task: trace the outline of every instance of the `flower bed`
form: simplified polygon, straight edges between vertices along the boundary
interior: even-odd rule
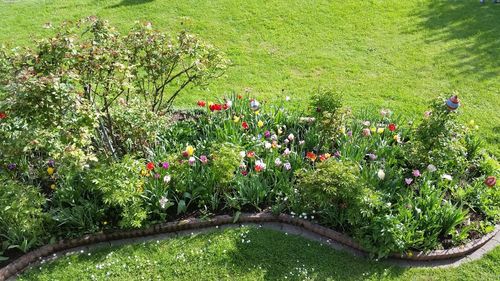
[[[187,83],[198,77],[200,82],[207,78],[203,71],[221,69],[219,54],[210,48],[204,49],[188,35],[179,35],[179,50],[155,54],[159,47],[172,48],[172,43],[146,26],[133,31],[122,39],[101,21],[92,20],[91,28],[94,38],[73,44],[64,34],[40,45],[35,53],[0,56],[6,70],[1,75],[8,102],[0,104],[0,124],[3,168],[0,172],[0,231],[4,254],[12,257],[17,249],[25,251],[55,239],[77,237],[102,230],[139,228],[193,214],[203,217],[269,209],[275,214],[284,213],[321,224],[352,236],[362,247],[378,257],[418,250],[445,249],[466,243],[492,231],[500,216],[500,191],[496,184],[499,164],[482,150],[473,122],[463,126],[457,122],[459,102],[457,97],[436,99],[421,118],[406,122],[385,108],[378,115],[354,114],[342,105],[340,96],[330,91],[318,91],[302,110],[291,110],[286,96],[271,104],[261,102],[249,95],[231,95],[216,101],[197,101],[198,110],[171,115],[158,104],[164,99],[163,92],[170,79],[163,76],[167,64],[173,72],[181,61],[194,65],[180,70],[179,77],[187,74]],[[166,106],[166,110],[182,88],[174,88]],[[136,61],[129,61],[132,52]],[[163,63],[154,65],[161,57]],[[148,50],[150,43],[157,47]]]

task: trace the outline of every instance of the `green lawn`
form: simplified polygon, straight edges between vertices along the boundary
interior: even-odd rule
[[[185,106],[201,97],[218,96],[234,91],[240,92],[249,89],[262,98],[270,99],[283,92],[293,98],[298,106],[313,89],[321,86],[334,88],[343,93],[347,104],[357,110],[365,107],[374,112],[384,107],[409,116],[420,116],[428,100],[439,94],[458,91],[464,103],[464,120],[474,119],[480,127],[481,134],[495,155],[500,156],[500,35],[500,5],[490,4],[480,5],[478,1],[384,1],[380,0],[362,1],[314,1],[292,0],[269,1],[203,0],[117,0],[113,1],[91,0],[0,0],[0,42],[11,45],[28,45],[31,39],[49,35],[53,31],[42,28],[47,21],[56,24],[68,19],[74,20],[90,15],[96,15],[106,18],[123,30],[132,25],[134,20],[151,21],[157,28],[174,32],[184,29],[190,30],[223,50],[233,62],[226,76],[210,85],[209,90],[191,89],[181,98],[179,105]]]
[[[443,269],[402,268],[379,262],[371,261],[355,257],[301,237],[272,230],[244,227],[160,241],[109,248],[104,248],[94,252],[66,256],[51,263],[42,265],[41,269],[31,269],[18,280],[187,280],[361,280],[494,280],[500,276],[500,247],[494,250],[481,260],[464,264],[457,268]]]

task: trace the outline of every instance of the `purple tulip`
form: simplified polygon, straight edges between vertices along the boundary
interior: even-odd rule
[[[420,177],[421,175],[420,171],[417,169],[415,171],[414,169],[412,173],[414,177]]]
[[[170,165],[169,164],[168,162],[163,162],[162,166],[164,169],[168,169]]]
[[[405,178],[405,182],[408,186],[409,185],[413,182],[413,179],[411,178]]]
[[[199,158],[202,163],[202,164],[206,164],[208,163],[208,159],[207,156],[203,155],[201,155],[200,158]]]
[[[7,168],[11,171],[15,170],[17,166],[15,163],[11,163],[9,164],[8,164]]]
[[[264,136],[266,139],[271,137],[271,134],[269,130],[267,130],[264,132]]]

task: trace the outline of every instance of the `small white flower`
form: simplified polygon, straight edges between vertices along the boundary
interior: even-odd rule
[[[377,173],[377,175],[380,180],[384,180],[385,178],[385,172],[381,169],[379,169]]]
[[[294,135],[293,134],[289,134],[288,136],[288,140],[293,141],[294,139]]]
[[[290,101],[291,98],[288,96],[286,96],[285,99],[286,101]]]
[[[246,156],[246,152],[244,151],[240,151],[239,156],[240,154],[240,157],[244,158]]]
[[[427,166],[427,170],[430,172],[435,172],[437,170],[436,166],[432,165],[434,164],[430,164]]]
[[[171,180],[171,176],[169,175],[165,175],[163,179],[164,183],[168,184]]]
[[[271,149],[272,145],[271,143],[266,141],[264,145],[266,149]]]
[[[278,168],[279,167],[282,165],[282,160],[281,162],[280,158],[276,158],[275,160],[275,164]]]
[[[286,138],[284,141],[285,144],[288,144],[289,142],[288,138],[287,140]]]
[[[290,163],[288,162],[287,161],[284,165],[284,168],[287,170],[291,170],[291,168],[292,168]]]
[[[299,143],[299,145],[304,145],[305,143],[305,141],[304,140],[300,140]]]
[[[444,174],[440,177],[447,180],[452,181],[452,179],[453,179],[451,175],[447,174]]]
[[[163,196],[162,196],[160,200],[159,199],[160,207],[163,209],[165,209],[166,205],[168,202],[169,201],[168,198],[167,198]]]
[[[284,156],[286,156],[290,155],[291,151],[290,152],[289,148],[286,148],[284,152],[283,153]]]

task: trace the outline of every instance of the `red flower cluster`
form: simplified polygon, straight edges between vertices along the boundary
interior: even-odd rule
[[[310,160],[314,162],[317,158],[316,154],[312,152],[307,152],[306,154],[306,158],[308,158]]]
[[[211,104],[209,107],[209,108],[212,112],[214,111],[218,111],[222,110],[222,107],[224,107],[220,104]]]
[[[242,122],[242,125],[243,129],[248,129],[249,127],[248,123],[246,122]]]
[[[0,112],[0,119],[4,119],[7,118],[7,114],[4,112]]]
[[[205,107],[206,103],[205,101],[201,100],[197,102],[197,105],[200,107]]]
[[[393,123],[389,124],[388,127],[389,131],[393,132],[394,131],[396,130],[396,125]]]

